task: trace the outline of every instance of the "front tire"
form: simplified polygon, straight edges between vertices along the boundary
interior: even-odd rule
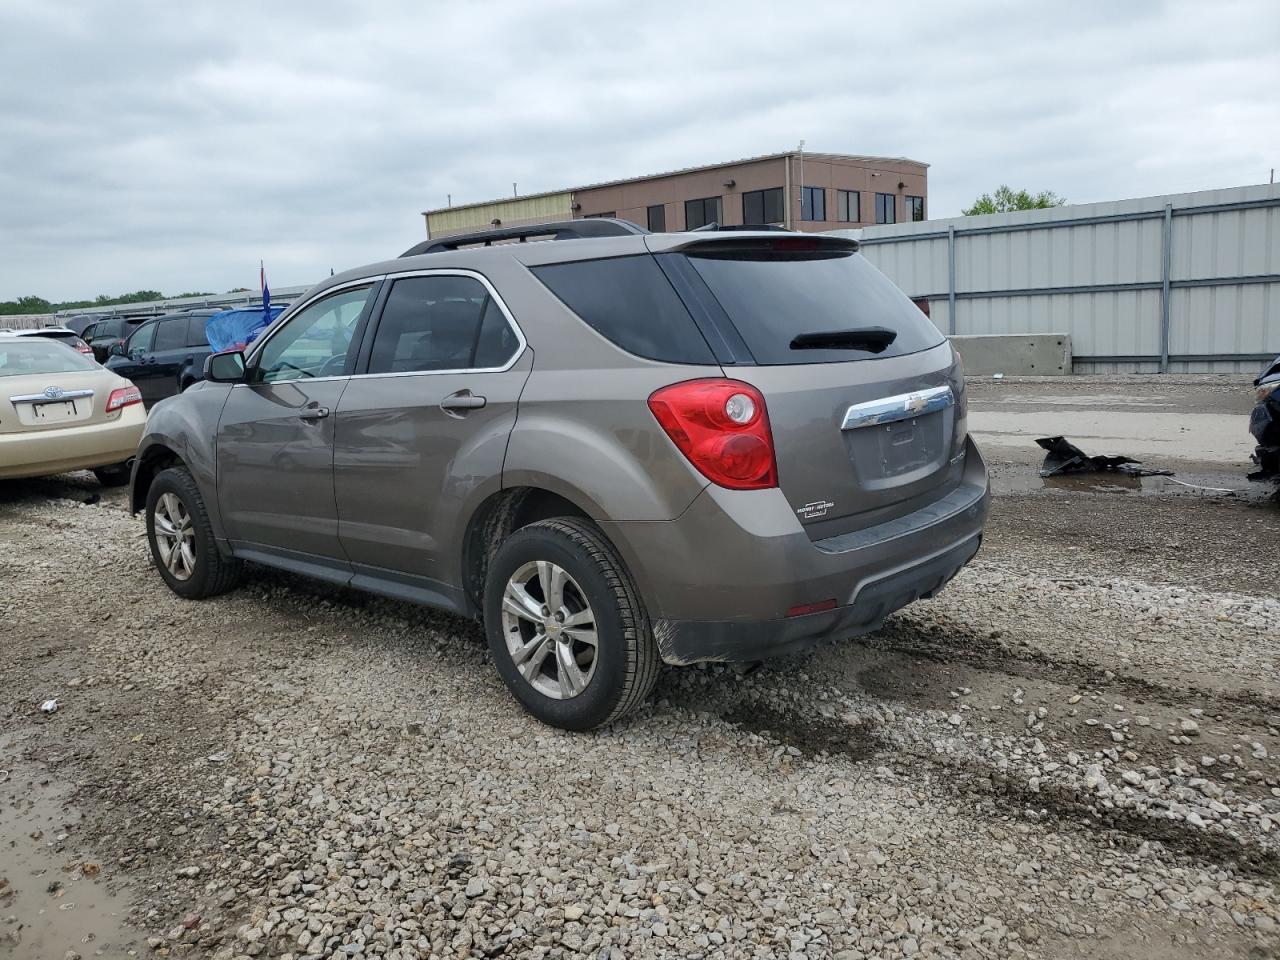
[[[217,546],[205,506],[196,483],[187,469],[181,466],[168,468],[156,475],[147,493],[145,514],[148,539],[154,564],[161,577],[173,592],[186,599],[203,599],[225,592],[235,586],[241,573],[241,562],[223,556]]]
[[[513,533],[497,549],[487,571],[484,598],[484,620],[489,647],[498,670],[511,692],[532,715],[550,725],[578,732],[616,721],[638,707],[653,689],[659,671],[656,645],[636,589],[615,551],[594,525],[580,518],[555,518],[534,523]]]

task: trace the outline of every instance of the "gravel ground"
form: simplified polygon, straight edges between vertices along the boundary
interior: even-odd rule
[[[1162,494],[1037,485],[1025,463],[995,462],[998,490],[984,552],[941,596],[906,609],[873,637],[777,661],[751,673],[720,667],[666,671],[654,699],[631,721],[585,736],[540,727],[516,707],[490,666],[477,625],[256,568],[239,592],[197,605],[174,598],[150,569],[140,520],[129,517],[118,491],[85,505],[98,488],[87,475],[0,485],[0,614],[8,656],[0,687],[0,957],[373,957],[1266,957],[1280,949],[1280,631],[1273,557],[1280,507],[1257,496]],[[1192,380],[1182,402],[1200,404]]]

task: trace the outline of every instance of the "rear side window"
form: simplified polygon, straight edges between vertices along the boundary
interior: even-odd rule
[[[473,277],[441,275],[405,278],[395,282],[384,306],[374,337],[368,368],[368,373],[391,373],[500,368],[512,359],[519,346],[518,338],[484,285]]]
[[[910,354],[942,344],[944,338],[921,311],[894,284],[861,255],[846,249],[825,249],[811,241],[798,243],[790,239],[764,244],[717,244],[686,253],[688,260],[713,293],[759,364],[794,364],[836,362]]]
[[[641,357],[664,362],[688,364],[715,364],[715,358],[693,319],[652,256],[644,254],[610,259],[579,261],[530,268],[536,277],[586,323],[623,350]]]

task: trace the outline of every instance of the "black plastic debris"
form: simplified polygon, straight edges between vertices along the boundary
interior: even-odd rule
[[[1101,455],[1090,456],[1061,436],[1037,439],[1036,443],[1047,451],[1040,473],[1042,477],[1076,473],[1114,472],[1132,476],[1171,476],[1174,471],[1141,467],[1141,462],[1130,457]]]

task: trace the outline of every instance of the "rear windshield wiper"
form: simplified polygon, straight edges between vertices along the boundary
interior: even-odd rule
[[[859,350],[874,353],[880,353],[895,341],[897,335],[896,331],[881,327],[866,327],[847,330],[805,333],[795,336],[790,343],[790,348],[794,350],[815,349],[848,350]]]

